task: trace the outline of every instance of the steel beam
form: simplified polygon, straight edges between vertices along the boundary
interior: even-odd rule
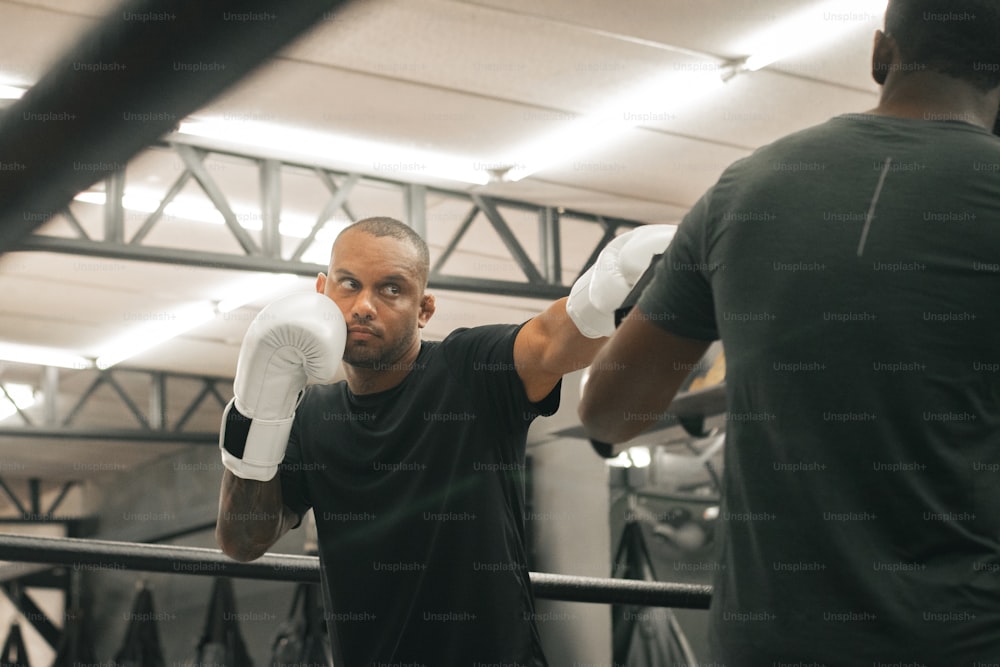
[[[59,368],[52,366],[46,366],[43,371],[41,391],[42,395],[43,417],[42,421],[45,427],[55,427],[58,423],[58,401],[57,401],[59,377]]]
[[[27,421],[25,426],[0,426],[0,437],[42,439],[72,439],[86,441],[131,441],[155,443],[217,444],[218,432],[188,432],[183,430],[196,411],[208,403],[220,413],[228,400],[220,391],[220,385],[231,386],[232,379],[223,377],[203,376],[142,369],[76,370],[76,374],[92,374],[93,378],[65,414],[58,414],[56,397],[59,393],[59,375],[50,367],[40,367],[43,380],[43,399],[41,407],[45,419],[40,426]],[[79,428],[73,426],[74,420],[88,405],[99,388],[106,385],[110,387],[124,406],[134,417],[137,423],[136,428],[120,428],[117,421],[104,427]],[[200,382],[200,391],[192,392],[185,386],[185,407],[176,423],[171,424],[167,414],[168,397],[180,391],[171,381]],[[148,415],[118,380],[123,375],[145,377],[145,384],[149,389]],[[23,505],[12,497],[22,513],[26,512]],[[0,479],[0,491],[10,493]],[[32,500],[33,509],[38,502]]]
[[[167,420],[166,393],[166,375],[162,372],[153,372],[150,379],[149,413],[148,422],[150,428],[156,430],[161,430],[166,429]]]
[[[111,174],[105,181],[104,228],[104,242],[120,244],[124,242],[124,205],[123,201],[125,186],[124,172],[120,170]]]
[[[407,221],[413,230],[422,238],[426,241],[428,232],[427,228],[426,213],[426,198],[427,190],[424,186],[417,184],[410,184],[405,190],[405,209]]]
[[[34,425],[32,420],[30,418],[17,404],[13,397],[9,393],[7,389],[1,381],[0,384],[0,393],[13,407],[17,415],[23,420],[26,425],[30,426]]]
[[[259,166],[260,178],[261,211],[262,227],[261,238],[262,254],[267,257],[279,258],[281,254],[280,219],[282,191],[281,187],[280,162],[271,158],[260,162]]]
[[[217,210],[222,214],[225,224],[247,255],[259,255],[260,251],[256,243],[240,223],[235,213],[229,205],[224,193],[208,171],[203,162],[207,152],[184,144],[178,144],[173,147],[185,165]]]
[[[45,513],[46,516],[52,516],[60,506],[70,490],[76,485],[76,482],[71,481],[63,483],[63,484],[56,498],[54,499]]]
[[[469,229],[480,211],[479,207],[474,204],[460,224],[458,228],[430,270],[430,274],[433,278],[441,274],[442,269],[448,260],[457,248],[462,239]]]
[[[551,207],[545,207],[539,211],[539,245],[544,279],[551,284],[558,284],[562,282],[562,264],[559,214],[557,210]]]
[[[513,232],[500,213],[494,201],[472,192],[470,196],[477,206],[484,214],[495,230],[521,270],[525,275],[530,284],[540,284],[545,282],[537,268],[527,254]]]
[[[21,242],[20,250],[82,255],[112,259],[150,262],[209,268],[275,273],[287,273],[314,278],[319,271],[326,271],[328,267],[320,264],[286,261],[263,257],[198,251],[163,247],[149,247],[106,244],[99,241],[90,241],[33,235]],[[428,282],[431,288],[445,290],[553,300],[569,295],[569,286],[543,284],[537,285],[520,282],[490,280],[433,274]]]
[[[58,645],[61,636],[61,632],[46,614],[37,605],[26,592],[22,586],[15,582],[7,582],[2,585],[7,597],[18,610],[24,618],[28,620],[33,627],[51,648],[55,649]]]
[[[90,240],[90,236],[68,206],[66,206],[58,213],[63,216],[78,235],[79,238]]]
[[[303,255],[314,241],[317,235],[331,217],[344,206],[352,190],[360,179],[359,174],[349,174],[338,187],[329,175],[324,172],[320,177],[327,185],[333,187],[332,196],[327,202],[310,231],[289,259],[294,262],[299,261]]]
[[[192,176],[190,171],[185,168],[172,185],[161,200],[156,210],[146,218],[141,226],[129,242],[131,244],[136,245],[141,243],[152,229],[154,225],[160,221],[166,208],[174,199],[184,187]]]
[[[121,211],[105,211],[105,239],[90,239],[68,207],[65,214],[80,236],[75,239],[30,234],[17,247],[21,250],[58,252],[118,259],[166,263],[233,270],[289,273],[312,277],[327,267],[300,261],[324,225],[340,209],[350,221],[357,221],[349,201],[362,183],[397,189],[403,200],[406,222],[423,237],[428,239],[428,196],[469,203],[470,209],[432,267],[430,285],[436,289],[547,299],[559,298],[569,292],[562,284],[562,267],[567,259],[561,245],[560,220],[566,219],[601,226],[602,240],[584,263],[585,270],[618,229],[639,226],[640,222],[489,196],[475,192],[452,190],[353,172],[338,172],[316,164],[281,160],[245,151],[217,148],[195,137],[177,136],[156,144],[155,150],[170,150],[179,156],[185,168],[164,195],[157,210],[146,218],[131,240],[124,242],[122,226],[109,221],[121,219]],[[150,231],[162,218],[165,209],[192,177],[198,182],[238,242],[243,252],[215,252],[143,245]],[[497,233],[511,260],[523,271],[525,281],[486,281],[447,275],[443,268],[481,212]],[[279,224],[282,206],[281,169],[311,170],[330,192],[330,197],[318,213],[314,227],[287,258],[282,258]],[[258,165],[262,227],[260,246],[241,224],[203,161],[210,154],[230,157]],[[538,218],[540,257],[538,265],[526,254],[522,240],[500,212],[500,208],[528,213]],[[123,190],[122,172],[118,172],[106,186],[108,206],[118,210]]]
[[[0,488],[12,503],[16,509],[22,516],[26,516],[28,513],[25,507],[17,496],[1,478],[0,480]]]

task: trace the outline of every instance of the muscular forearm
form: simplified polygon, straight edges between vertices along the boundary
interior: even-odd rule
[[[515,341],[514,350],[515,363],[530,401],[540,401],[546,396],[565,374],[587,367],[597,352],[608,339],[604,338],[593,339],[583,336],[566,312],[566,298],[554,302],[551,306],[524,325]]]
[[[280,482],[278,476],[266,482],[242,479],[226,469],[222,482],[216,536],[220,548],[233,559],[243,562],[254,560],[264,553],[294,525],[295,519],[283,506]]]
[[[605,338],[590,338],[583,336],[566,313],[566,299],[564,298],[555,302],[536,318],[547,331],[546,338],[550,341],[542,358],[542,366],[546,371],[560,376],[589,366],[596,355],[609,339]]]

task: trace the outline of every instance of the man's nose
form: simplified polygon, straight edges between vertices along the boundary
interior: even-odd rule
[[[376,311],[372,294],[370,290],[365,289],[358,292],[351,307],[352,318],[367,321],[374,319],[376,315]]]

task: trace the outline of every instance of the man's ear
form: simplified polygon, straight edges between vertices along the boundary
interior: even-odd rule
[[[889,73],[896,61],[898,52],[896,41],[892,36],[878,29],[875,33],[872,60],[872,78],[880,85],[884,85]]]
[[[418,315],[418,324],[419,328],[424,328],[434,313],[436,308],[435,299],[433,295],[429,294],[424,294],[421,300],[420,311]]]
[[[327,279],[326,275],[321,272],[317,274],[316,287],[316,291],[321,294],[325,294],[325,287]]]

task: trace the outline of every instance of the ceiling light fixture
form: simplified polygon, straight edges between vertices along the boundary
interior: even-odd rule
[[[211,140],[216,148],[251,147],[266,150],[271,157],[293,160],[308,157],[311,161],[326,160],[332,168],[342,168],[346,165],[359,168],[367,173],[392,179],[401,175],[422,176],[478,184],[486,184],[489,177],[485,170],[476,168],[476,159],[444,154],[380,142],[253,121],[235,123],[216,118],[202,118],[182,122],[172,139],[182,141],[185,136]]]
[[[634,127],[671,120],[682,108],[697,104],[724,88],[728,63],[716,62],[678,64],[676,68],[641,84],[625,95],[617,97],[598,111],[586,114],[559,129],[511,150],[509,162],[515,165],[505,176],[508,181],[517,181],[546,168],[565,164],[585,153],[590,153],[623,136]]]
[[[0,343],[0,360],[34,365],[49,366],[71,369],[84,369],[93,367],[93,361],[84,357],[60,349],[10,343]]]
[[[101,346],[103,352],[98,354],[96,361],[97,368],[104,370],[161,344],[215,318],[216,314],[215,308],[209,302],[199,302],[174,311],[164,312],[152,312],[144,314],[134,314],[137,318],[141,316],[147,318],[146,322],[132,329]]]
[[[736,45],[735,51],[753,54],[745,60],[742,68],[749,72],[757,71],[778,61],[823,46],[843,37],[845,33],[862,27],[871,28],[877,27],[884,16],[888,0],[830,0],[805,7],[776,22],[773,26],[749,36]]]
[[[817,4],[797,12],[768,29],[744,39],[733,51],[754,54],[744,59],[731,61],[706,60],[700,63],[677,63],[675,70],[645,82],[629,93],[594,113],[587,114],[569,125],[526,144],[513,151],[507,163],[519,165],[506,174],[506,180],[517,181],[543,169],[565,164],[584,153],[609,144],[635,126],[669,120],[684,108],[698,104],[721,91],[726,83],[739,73],[759,70],[779,60],[829,42],[862,25],[870,27],[884,15],[888,0],[835,0]]]
[[[226,288],[227,297],[217,302],[203,301],[194,303],[173,311],[136,314],[136,319],[145,319],[143,323],[101,346],[95,364],[97,368],[104,370],[149,350],[215,319],[218,314],[225,314],[256,300],[268,300],[280,291],[288,290],[299,277],[292,274],[263,274],[244,279]]]
[[[0,99],[11,100],[17,100],[21,98],[27,90],[25,88],[18,86],[6,84],[0,84]]]

